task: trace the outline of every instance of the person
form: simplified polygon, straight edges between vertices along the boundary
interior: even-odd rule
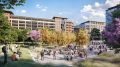
[[[19,60],[19,56],[15,51],[11,57],[11,60],[14,61],[15,61]]]
[[[44,60],[44,51],[43,49],[40,53],[41,57],[41,60]]]
[[[7,64],[7,52],[8,54],[7,49],[7,45],[6,44],[2,47],[2,51],[4,54],[4,64]]]
[[[56,59],[56,52],[57,51],[53,50],[53,59]]]
[[[49,50],[48,53],[49,57],[51,54],[51,50]]]
[[[17,53],[19,56],[20,58],[22,53],[21,54],[20,49],[17,49]]]
[[[87,58],[87,50],[83,49],[83,53],[85,58]]]

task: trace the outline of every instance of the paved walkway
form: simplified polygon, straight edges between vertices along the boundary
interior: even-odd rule
[[[68,61],[64,59],[63,55],[59,54],[57,56],[56,60],[54,60],[52,55],[50,56],[46,55],[44,56],[44,60],[41,60],[39,56],[39,58],[37,58],[37,54],[34,52],[29,51],[30,55],[31,55],[33,60],[38,63],[45,64],[52,64],[60,66],[58,65],[64,65],[68,66],[73,67],[73,63],[76,62],[80,61],[85,59],[86,58],[81,58],[77,57],[72,60],[73,61]],[[93,55],[89,54],[88,58],[92,58],[96,56],[97,55]]]

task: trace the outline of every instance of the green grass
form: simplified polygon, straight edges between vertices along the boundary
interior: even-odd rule
[[[22,53],[20,59],[20,61],[33,62],[31,57],[29,53],[27,48],[21,48],[21,50],[20,50]]]
[[[50,64],[42,64],[36,63],[33,61],[32,60],[32,59],[28,51],[28,48],[21,48],[21,50],[19,50],[23,53],[22,54],[19,61],[10,61],[10,57],[12,53],[13,52],[9,52],[9,59],[8,64],[5,65],[1,65],[0,63],[0,67],[67,67],[69,66],[61,65],[57,66]]]
[[[114,54],[110,52],[105,52],[107,53],[104,53],[94,58],[85,60],[81,62],[76,63],[77,66],[80,67],[120,67],[120,54]]]

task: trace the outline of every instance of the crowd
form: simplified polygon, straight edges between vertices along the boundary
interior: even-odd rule
[[[85,49],[79,48],[75,46],[73,47],[69,45],[67,46],[69,47],[59,48],[55,47],[54,49],[44,49],[37,53],[37,57],[39,58],[40,56],[41,60],[44,60],[45,56],[45,55],[52,56],[53,56],[53,58],[55,61],[58,57],[58,55],[62,55],[64,57],[62,59],[69,61],[70,61],[77,57],[83,58],[87,58],[87,50]]]
[[[78,46],[74,46],[68,45],[68,46],[63,48],[59,48],[55,47],[54,49],[44,49],[37,53],[38,59],[40,56],[41,60],[44,60],[45,56],[45,55],[50,56],[52,56],[55,61],[59,56],[60,55],[62,55],[64,60],[71,61],[76,58],[78,57],[81,58],[87,58],[87,57],[89,54],[98,55],[102,53],[107,51],[108,49],[109,48],[105,45],[90,45],[86,48],[85,49],[77,47]]]
[[[107,46],[103,44],[104,45],[89,45],[86,49],[80,48],[74,45],[75,46],[71,45],[66,46],[68,47],[63,47],[61,48],[55,47],[52,49],[46,49],[46,48],[41,50],[40,52],[37,52],[37,57],[38,59],[41,58],[39,59],[44,60],[45,56],[45,55],[50,56],[52,56],[54,60],[58,59],[58,55],[62,55],[63,56],[62,59],[69,61],[71,61],[76,58],[78,57],[81,58],[87,58],[88,54],[98,55],[108,50],[107,48],[109,48]],[[2,51],[4,54],[4,64],[8,63],[7,62],[7,58],[8,50],[10,49],[13,53],[11,57],[11,60],[14,61],[18,61],[19,60],[22,53],[20,52],[20,48],[17,47],[19,46],[14,47],[18,50],[14,51],[12,48],[8,48],[6,44],[2,47]]]
[[[88,47],[90,52],[92,52],[92,54],[97,54],[98,55],[102,53],[107,51],[108,49],[108,47],[104,44],[100,44],[102,45],[89,45]]]

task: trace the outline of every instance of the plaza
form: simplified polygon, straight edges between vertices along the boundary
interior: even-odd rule
[[[101,0],[97,1],[93,0],[90,1],[86,0],[79,0],[75,1],[71,0],[50,0],[52,1],[46,0],[0,0],[0,67],[120,67],[120,0]]]

